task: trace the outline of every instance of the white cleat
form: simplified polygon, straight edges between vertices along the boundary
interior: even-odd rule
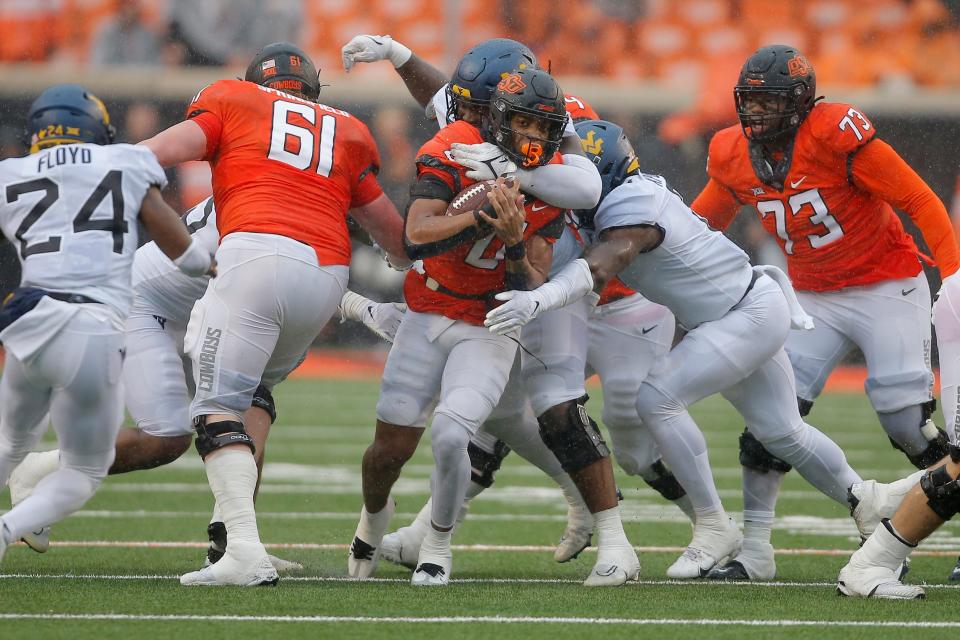
[[[26,545],[34,551],[39,553],[43,553],[47,552],[50,546],[50,527],[47,526],[35,531],[22,535],[21,539]]]
[[[279,577],[276,570],[271,563],[262,545],[257,543],[231,542],[226,554],[217,562],[198,571],[183,574],[180,580],[182,586],[272,586],[278,583]]]
[[[770,543],[754,544],[748,545],[746,540],[741,552],[724,564],[717,564],[707,575],[708,579],[726,581],[754,581],[773,580],[776,575],[776,567],[773,547]]]
[[[921,470],[916,472],[905,478],[888,484],[880,483],[873,480],[869,480],[853,484],[848,491],[848,500],[851,506],[851,512],[862,538],[866,539],[873,533],[883,518],[891,518],[906,495],[918,483],[920,478],[925,471]]]
[[[702,525],[695,525],[693,538],[690,544],[679,558],[668,568],[666,573],[669,578],[676,579],[694,579],[706,576],[713,567],[721,563],[727,558],[733,556],[740,550],[742,542],[742,536],[737,525],[732,519],[728,519],[725,527],[719,530]]]
[[[619,586],[631,581],[635,581],[639,578],[640,568],[640,562],[635,550],[631,547],[611,549],[603,549],[599,551],[597,561],[583,584],[588,587],[607,586]]]
[[[364,509],[348,553],[348,576],[353,579],[364,580],[372,577],[376,570],[380,556],[380,548],[385,531],[395,511],[395,504],[392,498],[388,499],[383,511],[379,512],[372,517]],[[378,531],[373,525],[373,520],[384,523]]]
[[[580,524],[569,523],[554,552],[554,560],[559,563],[564,563],[575,559],[591,544],[592,532],[593,527],[592,522],[585,527]]]
[[[395,532],[385,535],[380,543],[380,557],[392,563],[406,567],[412,570],[416,569],[423,536],[415,527],[403,527]]]
[[[912,600],[925,598],[925,591],[920,586],[904,584],[897,579],[897,573],[884,567],[862,565],[853,558],[839,573],[837,585],[837,593],[842,596],[900,600]]]
[[[446,562],[438,560],[433,562],[424,562],[418,565],[411,579],[411,584],[415,586],[447,586],[449,582],[449,577],[451,564],[451,560],[447,558]]]
[[[283,559],[273,555],[268,554],[267,557],[274,569],[279,573],[289,573],[302,571],[304,568],[302,564],[297,562]]]

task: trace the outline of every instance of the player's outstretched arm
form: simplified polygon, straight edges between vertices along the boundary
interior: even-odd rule
[[[477,181],[489,180],[508,175],[515,175],[519,180],[521,190],[553,206],[566,209],[592,209],[600,199],[602,188],[601,178],[595,165],[581,153],[563,155],[563,164],[550,164],[532,169],[518,169],[497,145],[487,142],[469,145],[455,143],[451,145],[451,154],[454,161],[469,169],[465,175]]]
[[[946,278],[960,269],[960,255],[949,215],[944,205],[918,174],[884,141],[875,138],[860,149],[854,157],[851,168],[854,184],[905,211],[919,228],[940,270],[941,278]]]
[[[594,300],[599,299],[598,292],[640,253],[651,250],[659,245],[664,233],[654,226],[637,226],[608,229],[601,234],[601,241],[589,249],[584,257],[570,262],[548,282],[532,291],[509,291],[496,295],[497,299],[507,301],[502,305],[488,312],[485,322],[490,331],[501,335],[520,328],[544,312],[562,307],[592,293]]]
[[[170,258],[179,269],[190,276],[216,275],[216,266],[212,257],[197,240],[195,236],[191,236],[178,214],[165,203],[158,188],[152,186],[147,192],[141,205],[139,217],[156,244],[166,256]]]
[[[386,194],[382,194],[366,205],[350,209],[349,214],[393,260],[399,262],[408,258],[403,239],[404,220],[392,202]]]
[[[412,52],[408,47],[394,40],[388,35],[357,35],[342,47],[342,59],[344,67],[347,72],[357,63],[368,63],[383,60],[390,60],[412,96],[421,106],[426,107],[440,88],[447,83],[447,75]]]
[[[164,130],[153,137],[139,143],[147,147],[156,155],[161,166],[167,168],[192,160],[201,160],[205,157],[207,145],[207,138],[202,128],[196,123],[191,120],[185,120]]]
[[[691,210],[706,220],[711,228],[721,231],[725,231],[739,212],[743,205],[738,201],[731,191],[715,179],[711,177],[703,189],[690,206]]]

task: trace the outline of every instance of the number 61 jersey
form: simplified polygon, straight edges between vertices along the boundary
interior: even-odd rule
[[[52,147],[22,158],[11,158],[0,162],[0,230],[16,247],[22,266],[21,285],[86,296],[111,307],[125,317],[128,313],[131,299],[131,268],[138,245],[137,221],[143,199],[151,185],[162,189],[168,181],[154,154],[148,148],[125,144],[69,144]]]
[[[789,274],[797,290],[826,291],[915,276],[921,269],[917,247],[888,203],[854,184],[852,171],[853,159],[875,136],[875,128],[860,112],[844,103],[818,103],[810,112],[797,131],[782,188],[761,182],[755,173],[751,160],[751,150],[739,124],[718,132],[710,143],[707,171],[712,182],[690,207],[717,229],[725,229],[742,204],[754,207],[767,231],[776,238],[787,259]],[[716,201],[721,199],[730,200],[730,208]]]
[[[368,204],[383,194],[376,178],[380,163],[377,147],[366,125],[347,112],[243,80],[221,80],[203,88],[187,108],[187,117],[203,129],[207,142],[204,159],[210,162],[220,238],[236,231],[282,235],[313,247],[320,265],[349,265],[351,248],[346,221],[347,209]]]

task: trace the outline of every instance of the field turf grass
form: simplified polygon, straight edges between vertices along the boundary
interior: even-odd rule
[[[507,459],[494,487],[476,500],[454,543],[491,546],[454,551],[453,583],[446,589],[411,588],[408,570],[382,563],[375,583],[345,582],[346,552],[360,511],[360,458],[372,435],[377,383],[294,379],[276,389],[280,418],[271,435],[258,507],[261,536],[275,555],[303,562],[304,571],[282,578],[277,588],[181,588],[177,576],[201,565],[211,499],[199,458],[192,450],[173,466],[109,478],[85,509],[54,528],[55,547],[42,556],[19,544],[9,549],[0,568],[0,638],[144,638],[366,638],[370,637],[533,638],[805,638],[956,637],[960,620],[956,615],[960,590],[945,581],[960,549],[958,529],[951,523],[920,549],[907,580],[929,584],[926,601],[892,602],[839,599],[833,586],[838,572],[856,543],[855,528],[845,509],[818,494],[793,471],[784,482],[773,543],[779,549],[777,582],[765,585],[719,584],[703,581],[670,584],[663,573],[690,538],[690,528],[677,508],[665,504],[638,479],[618,474],[628,537],[641,549],[642,582],[618,588],[588,589],[579,586],[596,557],[590,549],[577,560],[563,565],[552,562],[552,547],[564,528],[565,504],[549,479],[514,455]],[[832,394],[818,400],[809,421],[834,437],[863,476],[889,481],[911,471],[905,459],[890,447],[864,395]],[[706,434],[715,475],[727,509],[738,516],[741,508],[737,439],[743,425],[725,401],[711,397],[692,411]],[[426,438],[397,485],[398,514],[393,526],[406,524],[427,498],[431,454]],[[597,388],[590,410],[597,417],[602,399]]]

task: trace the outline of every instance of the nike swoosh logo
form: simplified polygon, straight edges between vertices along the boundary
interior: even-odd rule
[[[659,325],[654,325],[650,327],[642,329],[642,334],[646,335],[648,333],[657,327]]]
[[[539,206],[535,204],[531,206],[531,212],[534,212],[542,210],[550,206],[551,205],[543,204]]]
[[[901,294],[904,296],[906,296],[917,289],[915,287],[908,290],[901,290]]]
[[[539,301],[535,301],[535,306],[533,310],[533,314],[536,314],[537,310],[538,310],[540,305]]]
[[[366,309],[371,319],[375,319],[374,318],[372,311],[373,307],[372,306],[368,306]]]
[[[370,37],[370,41],[371,40],[378,45],[382,45],[384,43],[376,38]]]
[[[790,182],[791,188],[795,189],[799,187],[801,183],[805,180],[807,176],[803,176],[803,177],[796,181],[796,182],[792,181]]]

